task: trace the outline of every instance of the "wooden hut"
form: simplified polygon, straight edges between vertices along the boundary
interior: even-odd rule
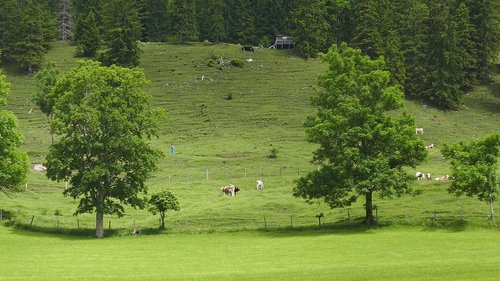
[[[277,35],[274,43],[270,48],[279,49],[293,49],[294,47],[294,43],[293,38],[289,36]]]

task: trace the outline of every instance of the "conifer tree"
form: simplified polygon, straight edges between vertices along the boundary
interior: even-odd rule
[[[140,50],[138,45],[138,41],[141,37],[141,27],[139,13],[139,8],[136,1],[129,0],[110,0],[104,4],[104,23],[106,31],[105,37],[105,50],[99,59],[106,65],[110,65],[115,64],[120,66],[133,67],[139,65],[139,58]]]
[[[199,0],[196,6],[198,10],[197,14],[199,19],[200,40],[208,40],[212,42],[221,42],[227,39],[227,33],[225,21],[224,16],[224,0]]]
[[[497,0],[469,0],[468,3],[472,23],[476,28],[474,39],[476,43],[476,55],[477,63],[476,70],[478,79],[483,82],[487,82],[491,80],[491,76],[493,72],[494,63],[497,57],[500,46],[500,2]]]
[[[15,44],[13,48],[13,56],[16,62],[27,68],[31,73],[33,70],[33,66],[39,65],[42,61],[45,53],[49,46],[49,42],[55,39],[56,35],[56,20],[49,10],[46,1],[26,0],[24,3],[24,9],[18,14],[17,35]]]
[[[449,109],[457,109],[458,107],[461,94],[459,80],[463,70],[462,68],[461,59],[458,55],[457,35],[456,26],[450,14],[450,7],[447,0],[429,1],[429,25],[428,48],[426,54],[428,69],[424,86],[425,88],[420,92],[419,96],[429,101],[440,108]]]
[[[165,41],[167,34],[168,21],[167,10],[167,0],[141,0],[141,21],[143,33],[142,34],[142,39],[145,41],[154,41],[158,42]]]
[[[80,18],[75,30],[78,35],[77,41],[75,39],[76,49],[76,56],[91,57],[95,56],[100,46],[100,39],[99,30],[97,26],[97,20],[93,9],[92,8],[86,16],[82,15]]]
[[[256,42],[256,37],[257,37],[255,25],[255,7],[251,1],[245,0],[234,0],[234,4],[233,9],[234,16],[232,19],[233,30],[235,38],[235,42],[242,44],[251,44]]]
[[[172,27],[173,31],[172,33],[175,37],[179,39],[181,43],[186,43],[187,41],[191,41],[198,40],[199,36],[199,32],[198,27],[196,13],[196,5],[194,0],[173,0],[171,10],[172,8]]]
[[[326,5],[324,0],[315,1],[313,0],[306,0],[301,2],[292,12],[292,16],[294,27],[293,35],[295,39],[298,52],[305,57],[315,57],[318,53],[323,51],[327,48],[328,36],[330,30],[330,26],[327,20]]]

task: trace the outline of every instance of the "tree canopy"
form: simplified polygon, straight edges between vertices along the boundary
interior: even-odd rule
[[[26,175],[28,171],[28,157],[26,153],[20,150],[23,140],[22,134],[17,130],[17,120],[13,113],[0,108],[0,191],[11,190],[17,188],[18,186],[26,181]],[[1,72],[0,74],[0,107],[6,105],[6,97],[10,90],[10,86],[5,77]]]
[[[165,114],[163,110],[148,108],[149,97],[141,89],[148,83],[142,70],[124,68],[114,65],[110,67],[101,66],[99,62],[81,61],[77,66],[59,79],[54,89],[54,94],[58,97],[54,109],[51,128],[60,138],[52,145],[46,158],[47,176],[50,180],[69,181],[69,187],[63,191],[65,195],[81,199],[75,213],[96,213],[96,237],[103,237],[103,214],[123,215],[125,204],[140,208],[145,206],[145,199],[138,195],[147,190],[145,182],[151,173],[157,169],[157,161],[162,155],[161,151],[152,147],[147,140],[156,136]]]
[[[479,140],[468,142],[461,142],[451,145],[445,144],[441,150],[444,157],[450,161],[452,169],[452,176],[453,180],[449,188],[449,192],[458,196],[465,195],[471,197],[477,197],[480,201],[484,201],[488,203],[490,207],[490,216],[493,221],[495,217],[493,203],[498,196],[500,184],[499,177],[497,173],[497,165],[500,154],[500,135],[494,134]]]
[[[366,224],[373,224],[372,202],[374,193],[384,196],[410,194],[412,190],[409,184],[410,177],[402,167],[409,166],[414,167],[425,159],[426,153],[422,140],[415,135],[415,123],[413,118],[403,111],[403,94],[399,86],[390,86],[390,73],[384,70],[385,66],[383,59],[372,60],[367,56],[362,55],[361,51],[349,47],[344,43],[339,47],[333,46],[321,57],[329,66],[329,70],[318,78],[320,89],[312,102],[318,109],[316,116],[309,117],[305,124],[308,141],[319,144],[319,148],[313,153],[313,163],[318,164],[318,169],[300,178],[294,190],[294,196],[304,198],[308,201],[322,199],[332,208],[348,206],[355,202],[358,197],[364,197],[366,213],[365,220]]]
[[[161,191],[157,192],[152,195],[148,202],[149,206],[149,211],[153,214],[160,213],[160,228],[163,229],[165,228],[165,215],[168,210],[180,211],[180,206],[178,201],[174,194],[166,190]]]

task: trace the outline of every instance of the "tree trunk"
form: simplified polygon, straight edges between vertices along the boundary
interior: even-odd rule
[[[366,212],[365,221],[364,219],[365,224],[370,226],[375,224],[375,220],[373,214],[372,194],[372,192],[370,191],[365,194],[366,200],[365,208]]]
[[[493,222],[495,218],[495,216],[494,210],[493,203],[490,199],[489,203],[490,209],[490,217]]]
[[[96,237],[98,238],[102,238],[104,235],[104,226],[103,213],[101,210],[97,210],[96,213]]]
[[[164,221],[165,215],[164,213],[160,213],[161,223],[160,229],[161,227],[161,229],[165,229],[165,226]]]

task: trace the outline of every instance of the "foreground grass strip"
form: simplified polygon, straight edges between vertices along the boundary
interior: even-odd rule
[[[0,263],[3,269],[0,274],[0,280],[441,280],[498,280],[500,257],[500,237],[497,230],[471,230],[456,232],[438,231],[424,231],[417,228],[347,232],[298,231],[294,232],[241,232],[193,235],[148,235],[97,239],[41,234],[0,227],[0,243],[3,255],[0,255]]]

